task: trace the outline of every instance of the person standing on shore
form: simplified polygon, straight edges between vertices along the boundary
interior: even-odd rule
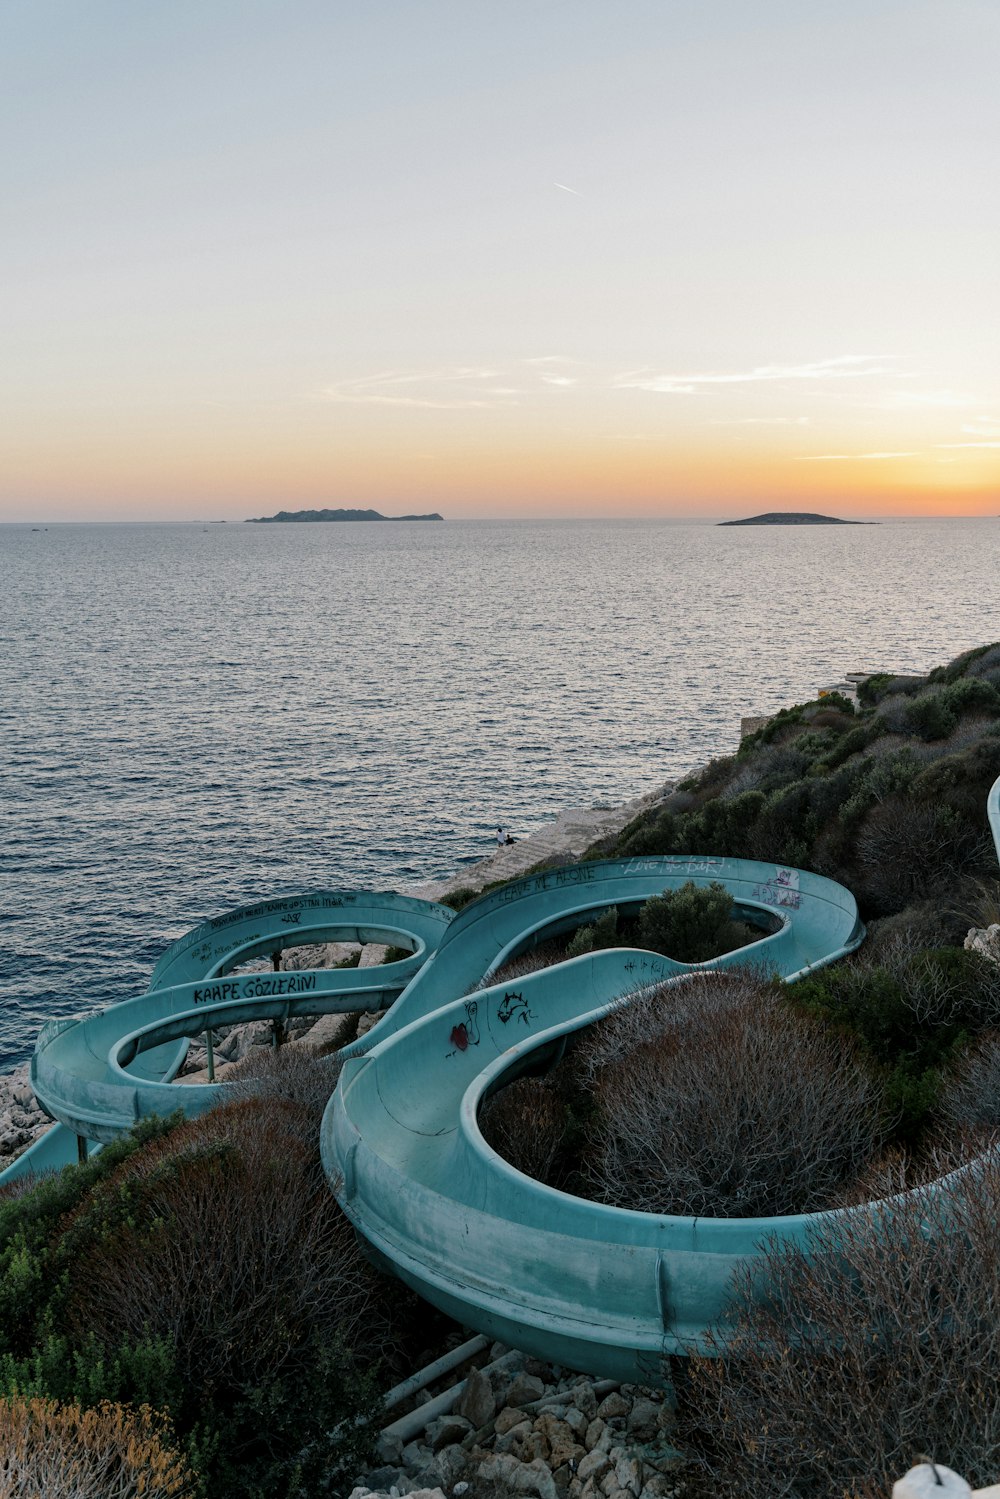
[[[501,825],[497,825],[496,830],[496,841],[498,848],[503,847],[507,839],[507,835],[504,829]]]

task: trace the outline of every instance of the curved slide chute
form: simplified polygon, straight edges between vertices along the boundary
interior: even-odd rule
[[[31,1073],[39,1101],[60,1124],[1,1176],[2,1180],[76,1159],[76,1137],[107,1141],[148,1112],[198,1114],[224,1096],[225,1084],[172,1086],[190,1037],[211,1024],[390,1006],[365,1038],[344,1049],[341,1079],[323,1118],[321,1147],[325,1168],[344,1210],[376,1256],[421,1294],[466,1324],[555,1362],[622,1379],[656,1379],[664,1353],[690,1350],[724,1311],[735,1262],[757,1253],[765,1235],[804,1239],[811,1216],[748,1220],[671,1217],[623,1210],[571,1197],[523,1176],[490,1149],[476,1126],[482,1097],[632,994],[655,983],[682,981],[688,966],[640,949],[613,949],[557,964],[507,984],[492,981],[506,960],[615,906],[626,911],[665,889],[722,882],[744,917],[763,928],[760,939],[703,967],[753,965],[791,981],[852,951],[865,937],[854,898],[845,888],[812,873],[752,861],[686,856],[582,863],[513,881],[454,914],[446,907],[397,895],[336,891],[264,902],[202,924],[165,951],[145,995],[42,1030]],[[277,948],[347,938],[408,946],[410,957],[380,968],[234,975],[234,969]],[[988,819],[1000,852],[1000,779],[989,796]]]
[[[98,1012],[52,1021],[40,1031],[31,1065],[31,1082],[40,1104],[62,1126],[49,1131],[0,1175],[0,1182],[77,1161],[81,1142],[107,1142],[148,1113],[168,1114],[179,1108],[192,1117],[224,1098],[224,1083],[178,1086],[171,1084],[185,1058],[190,1038],[216,1026],[269,1018],[281,1021],[300,1015],[381,1009],[392,1003],[435,948],[455,914],[447,907],[387,892],[323,891],[246,906],[200,925],[166,949],[154,970],[149,991]],[[411,949],[410,955],[391,964],[367,969],[328,969],[236,974],[232,971],[252,959],[291,947],[332,941],[387,942]]]
[[[476,1124],[480,1101],[505,1075],[528,1066],[533,1053],[600,1017],[632,992],[691,973],[690,966],[638,949],[616,949],[576,958],[508,983],[488,983],[505,959],[614,905],[625,909],[684,882],[725,884],[744,917],[779,928],[704,967],[752,965],[792,980],[855,949],[865,937],[853,896],[834,882],[810,873],[751,861],[686,856],[583,863],[512,883],[464,908],[392,1010],[358,1043],[346,1049],[341,1079],[323,1119],[323,1161],[345,1212],[379,1258],[422,1295],[463,1323],[555,1362],[620,1379],[657,1379],[663,1354],[692,1347],[724,1309],[733,1269],[779,1221],[673,1218],[613,1208],[559,1193],[517,1172],[487,1145]]]

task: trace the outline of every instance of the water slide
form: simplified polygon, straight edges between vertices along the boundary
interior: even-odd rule
[[[663,1354],[692,1348],[725,1309],[732,1270],[770,1233],[801,1240],[810,1217],[745,1220],[672,1217],[633,1212],[573,1198],[525,1177],[490,1150],[476,1126],[479,1103],[502,1080],[544,1063],[570,1035],[643,987],[683,979],[687,966],[639,949],[615,949],[570,960],[506,984],[491,981],[507,959],[616,905],[625,911],[667,888],[721,881],[747,919],[762,925],[761,939],[706,966],[717,968],[750,963],[793,980],[855,949],[865,936],[851,892],[813,873],[749,861],[687,856],[583,863],[512,882],[455,914],[442,906],[388,893],[338,891],[267,901],[202,924],[167,950],[154,970],[149,992],[94,1014],[53,1022],[39,1036],[31,1073],[36,1095],[59,1124],[0,1177],[1,1181],[78,1159],[79,1142],[107,1142],[147,1113],[200,1113],[224,1097],[225,1084],[173,1084],[190,1039],[212,1027],[254,1019],[390,1007],[363,1040],[345,1048],[342,1076],[324,1116],[321,1143],[324,1164],[340,1203],[373,1254],[429,1300],[468,1325],[555,1362],[620,1379],[656,1379]],[[335,940],[386,941],[411,949],[410,957],[377,969],[234,974],[247,960],[297,945]],[[988,818],[1000,854],[1000,779],[989,795]]]
[[[0,1175],[1,1182],[74,1163],[96,1142],[107,1143],[148,1113],[166,1115],[179,1108],[192,1118],[224,1099],[224,1083],[177,1085],[172,1082],[185,1060],[190,1040],[215,1027],[262,1019],[284,1022],[299,1015],[380,1010],[392,1004],[438,944],[454,913],[447,907],[391,893],[323,891],[247,906],[201,924],[167,948],[154,968],[148,992],[93,1013],[51,1021],[40,1031],[31,1065],[31,1084],[41,1105],[58,1123]],[[336,941],[389,943],[410,949],[409,957],[375,968],[232,973],[243,964],[291,947]]]
[[[206,922],[169,947],[154,969],[148,992],[91,1014],[50,1022],[39,1035],[30,1075],[37,1098],[58,1124],[0,1179],[70,1163],[151,1113],[197,1115],[224,1097],[225,1083],[175,1084],[190,1038],[234,1022],[353,1010],[389,1010],[363,1040],[347,1047],[341,1081],[324,1119],[321,1143],[325,1166],[343,1207],[378,1259],[459,1320],[561,1363],[619,1377],[649,1376],[664,1347],[689,1340],[721,1309],[733,1257],[750,1249],[760,1229],[744,1223],[695,1223],[612,1209],[557,1193],[521,1175],[489,1150],[475,1123],[479,1100],[509,1070],[536,1066],[577,1029],[632,992],[685,974],[686,965],[639,949],[617,949],[564,962],[510,985],[490,982],[506,960],[615,906],[632,912],[652,895],[687,882],[725,884],[744,916],[762,928],[758,942],[716,960],[714,967],[751,962],[791,979],[854,948],[864,936],[852,895],[815,874],[748,861],[686,856],[580,863],[507,884],[455,914],[446,907],[388,893],[338,891],[267,901]],[[390,942],[411,950],[400,962],[364,970],[234,971],[281,948],[335,940]]]

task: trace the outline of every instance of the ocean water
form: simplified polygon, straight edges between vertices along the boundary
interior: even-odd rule
[[[523,836],[568,806],[621,802],[736,746],[740,716],[800,701],[851,669],[926,670],[965,649],[1000,637],[1000,520],[891,522],[871,527],[733,529],[665,522],[246,525],[0,525],[0,868],[0,1069],[27,1057],[42,1022],[140,993],[163,946],[198,920],[267,895],[338,886],[391,887],[445,874],[488,853],[497,820]]]

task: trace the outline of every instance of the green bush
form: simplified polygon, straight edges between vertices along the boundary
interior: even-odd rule
[[[924,695],[913,699],[908,705],[905,717],[906,727],[924,741],[932,741],[946,738],[956,726],[957,720],[946,700],[943,692]]]
[[[701,963],[742,944],[733,917],[733,900],[725,886],[716,881],[704,887],[689,881],[676,889],[665,890],[662,895],[648,900],[640,910],[638,937],[640,946],[686,963]]]
[[[579,927],[566,947],[566,958],[574,958],[591,952],[619,946],[618,929],[618,907],[611,907],[600,915],[594,923]]]
[[[887,1108],[895,1141],[911,1146],[919,1146],[922,1135],[932,1120],[942,1074],[971,1037],[1000,1023],[1000,972],[981,955],[952,947],[914,951],[904,944],[883,952],[881,963],[872,967],[860,959],[824,969],[788,988],[788,1001],[857,1039],[885,1078]]]

